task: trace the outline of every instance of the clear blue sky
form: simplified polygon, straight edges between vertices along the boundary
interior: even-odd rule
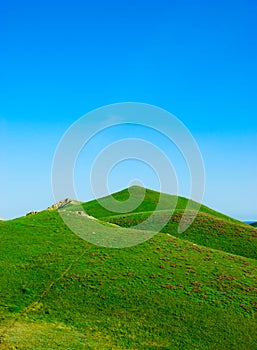
[[[80,117],[91,110],[107,104],[130,101],[143,102],[159,106],[173,113],[185,123],[199,144],[206,165],[206,190],[204,202],[213,208],[243,220],[257,219],[257,23],[257,3],[251,0],[233,1],[128,1],[25,1],[2,0],[0,7],[0,141],[1,145],[0,162],[0,216],[6,218],[20,216],[33,209],[42,209],[51,204],[53,200],[51,186],[51,167],[53,155],[60,138],[67,128]],[[123,170],[121,166],[120,172],[113,173],[113,188]],[[88,199],[89,194],[83,193],[83,199]],[[117,187],[122,187],[122,181],[118,181]]]

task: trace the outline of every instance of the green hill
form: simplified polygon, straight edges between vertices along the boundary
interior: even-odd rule
[[[183,197],[176,197],[178,196],[163,193],[159,193],[159,192],[137,186],[133,186],[113,194],[112,196],[108,196],[100,199],[91,201],[86,203],[83,203],[83,207],[89,215],[91,215],[97,218],[104,218],[112,216],[117,215],[117,211],[120,210],[121,203],[127,200],[131,197],[132,204],[138,202],[138,199],[143,199],[140,205],[130,212],[131,214],[135,213],[150,212],[154,211],[160,199],[161,194],[162,204],[159,210],[167,210],[171,208],[176,209],[176,211],[185,209],[188,202],[192,203],[191,204],[191,209],[197,208],[198,210],[199,205],[198,203]],[[219,213],[201,204],[200,208],[200,212],[214,215],[217,217],[226,219],[227,221],[236,222],[238,223],[238,221],[227,216],[221,213]],[[109,206],[111,198],[112,197],[117,200],[116,206],[112,202],[112,207],[115,211],[111,211],[105,208],[105,206]]]
[[[105,248],[93,245],[78,237],[65,226],[57,210],[47,210],[36,214],[9,221],[0,222],[0,328],[0,349],[176,349],[256,349],[257,339],[256,329],[257,325],[257,260],[208,247],[208,239],[204,245],[195,244],[185,236],[175,237],[170,231],[157,234],[150,240],[136,246],[122,249]],[[246,226],[236,221],[202,206],[200,215],[196,220],[190,235],[208,235],[204,230],[220,223],[216,230],[225,230],[218,239],[222,239],[227,235],[235,241],[245,238],[248,243],[248,232]],[[83,217],[83,223],[86,234],[95,233],[101,237],[110,230],[121,239],[125,235],[149,235],[147,231],[136,231],[125,227],[113,226],[103,222],[102,228],[95,232],[97,222],[87,217]],[[152,212],[158,194],[147,190],[146,202],[131,214],[134,221],[143,219],[146,211]],[[100,217],[108,217],[108,221],[121,220],[120,215],[115,217],[103,209],[99,214],[96,201],[84,204],[89,214]],[[175,231],[174,226],[185,207],[185,199],[181,198],[173,220],[165,230]],[[245,237],[228,233],[229,224],[247,233]],[[71,205],[64,210],[74,212],[79,208],[75,205]],[[124,198],[128,190],[115,194],[116,198]],[[249,255],[250,249],[244,241],[240,241],[246,248]],[[81,217],[73,215],[79,226]],[[206,222],[198,228],[204,217]],[[167,209],[163,208],[160,215],[164,214]]]
[[[256,230],[250,226],[213,210],[203,205],[201,206],[194,222],[184,233],[178,233],[178,225],[185,210],[188,201],[191,202],[191,208],[199,208],[198,203],[192,201],[182,197],[177,197],[163,193],[164,198],[163,205],[160,211],[155,212],[155,221],[166,223],[168,217],[168,222],[161,231],[198,244],[221,250],[234,254],[257,259],[257,237]],[[102,207],[101,204],[107,205],[110,200],[110,196],[82,204],[88,214],[108,222],[113,223],[122,227],[132,227],[145,221],[154,211],[158,202],[160,193],[147,189],[145,195],[143,202],[134,210],[127,214],[121,214],[117,215]],[[116,200],[120,202],[128,199],[130,194],[128,188],[113,195]],[[132,192],[132,199],[140,197],[142,189],[135,186],[129,190]],[[175,207],[174,213],[169,221],[170,211],[166,209],[171,206],[170,203]],[[146,229],[151,229],[147,224]],[[195,211],[192,210],[192,216]],[[155,225],[153,223],[153,231]],[[143,225],[140,229],[144,229]]]

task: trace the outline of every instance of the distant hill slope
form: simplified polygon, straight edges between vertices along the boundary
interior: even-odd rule
[[[203,205],[201,206],[198,214],[192,225],[183,233],[178,233],[178,225],[188,201],[188,199],[165,194],[164,198],[162,210],[155,212],[156,221],[162,222],[166,222],[170,215],[170,211],[165,210],[172,203],[177,203],[176,210],[171,218],[161,231],[166,232],[183,239],[186,239],[192,242],[231,253],[252,258],[257,258],[257,237],[256,230],[250,226],[213,210]],[[155,209],[158,202],[160,193],[158,192],[146,189],[145,197],[142,203],[134,210],[130,213],[126,214],[116,214],[102,207],[101,204],[108,205],[111,198],[109,196],[99,200],[95,200],[87,203],[83,203],[84,208],[88,214],[125,228],[134,226],[146,220],[152,213]],[[113,197],[121,202],[129,198],[129,192],[128,189],[115,193]],[[141,188],[136,187],[130,188],[133,198],[141,197]],[[191,201],[193,207],[197,208],[198,203]],[[151,230],[147,225],[146,229]]]
[[[257,290],[257,261],[201,246],[165,233],[159,233],[150,240],[140,245],[124,249],[101,248],[88,243],[77,236],[67,228],[56,210],[47,210],[37,214],[5,222],[0,222],[0,300],[0,343],[1,349],[94,349],[178,349],[242,349],[255,350],[257,341],[257,306],[256,302]],[[84,230],[90,233],[95,230],[95,221],[84,217]],[[128,229],[113,226],[113,233],[121,237]],[[96,234],[105,234],[106,226],[102,226]],[[141,236],[142,232],[132,232]]]
[[[176,212],[175,214],[164,227],[160,232],[166,232],[182,239],[186,239],[192,242],[216,249],[222,250],[234,254],[256,259],[257,257],[257,234],[256,229],[248,225],[239,224],[215,217],[214,215],[199,212],[192,225],[183,233],[178,233],[178,225],[182,215],[180,212]],[[109,222],[124,227],[132,227],[146,219],[150,215],[147,213],[136,213],[138,214],[122,215],[105,218]],[[164,211],[155,214],[155,220],[157,220],[166,222],[166,216],[170,214]]]
[[[87,214],[94,216],[98,218],[107,217],[117,215],[117,212],[108,210],[104,208],[105,205],[109,205],[112,195],[118,202],[122,202],[127,200],[131,197],[131,201],[136,203],[138,198],[142,197],[142,188],[138,186],[131,186],[131,187],[115,193],[110,196],[84,203],[83,204],[84,209],[89,213]],[[198,203],[183,197],[166,194],[162,194],[162,205],[161,210],[166,210],[171,207],[176,207],[177,210],[182,210],[186,208],[188,201],[192,204],[192,208],[198,208],[199,204]],[[145,191],[145,195],[141,204],[135,209],[130,213],[151,212],[155,210],[160,198],[160,193],[149,189],[143,189]],[[215,217],[223,218],[229,221],[239,223],[238,221],[221,213],[220,213],[209,208],[207,206],[201,205],[200,212],[211,214],[217,216]],[[119,210],[119,203],[117,203],[117,210]],[[113,206],[113,207],[115,211],[115,206]]]
[[[257,222],[255,222],[250,224],[252,225],[250,226],[257,227]]]

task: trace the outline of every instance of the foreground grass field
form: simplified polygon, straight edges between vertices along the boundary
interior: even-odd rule
[[[0,222],[1,253],[0,258],[0,349],[244,349],[257,349],[257,261],[252,257],[254,250],[250,248],[255,241],[255,228],[248,227],[210,209],[203,207],[190,232],[176,238],[176,225],[183,208],[179,207],[163,232],[156,235],[150,240],[136,246],[122,249],[102,248],[86,242],[70,231],[64,224],[57,211],[47,211],[6,222]],[[96,202],[84,204],[91,209],[90,215],[95,214],[124,227],[112,226],[112,231],[121,236],[129,233],[142,236],[143,232],[129,231],[126,217],[107,215],[105,210],[99,215]],[[157,195],[148,190],[146,203],[132,215],[133,222],[144,219],[146,211],[151,212],[154,207],[149,199]],[[85,217],[83,222],[86,233],[95,232],[95,221]],[[203,235],[211,237],[196,244]],[[105,224],[99,234],[103,234],[109,226]],[[235,254],[234,249],[241,249],[243,254]],[[165,215],[165,207],[160,215]],[[183,206],[186,200],[180,199]],[[217,223],[216,231],[211,233]],[[219,250],[215,249],[215,240]],[[125,191],[120,196],[124,198]],[[76,207],[70,207],[71,212]]]

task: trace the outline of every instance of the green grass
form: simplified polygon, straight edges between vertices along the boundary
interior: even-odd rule
[[[69,230],[64,224],[57,211],[45,211],[34,215],[0,223],[0,235],[1,243],[0,254],[0,316],[0,349],[180,349],[229,349],[256,350],[257,340],[257,260],[238,254],[232,254],[233,250],[243,246],[248,256],[252,254],[248,240],[248,232],[245,226],[203,206],[190,232],[177,237],[173,235],[186,199],[180,199],[181,207],[176,212],[172,222],[164,229],[170,232],[157,233],[152,239],[133,247],[119,249],[98,247],[83,240]],[[118,237],[144,234],[139,232],[106,224],[95,233],[101,237],[110,230]],[[96,230],[95,221],[87,218],[82,218],[86,236]],[[215,249],[214,240],[208,239],[197,244],[192,242],[192,237],[200,241],[202,236],[210,235],[215,226],[217,230],[215,235],[219,250]],[[150,197],[155,195],[151,191],[141,209],[153,209]],[[131,215],[134,221],[143,219],[146,213],[135,212]],[[83,204],[91,209],[91,216],[95,211],[98,205],[94,202]],[[120,220],[125,218],[109,216],[108,220]],[[160,216],[165,214],[165,209],[161,210]],[[100,214],[107,216],[104,210]],[[68,209],[75,211],[74,207]]]
[[[110,205],[110,196],[105,197],[100,199],[91,201],[83,204],[83,208],[88,214],[93,216],[97,218],[106,218],[112,216],[117,215],[117,211],[120,209],[121,203],[129,199],[131,200],[132,204],[138,202],[143,196],[143,200],[140,205],[130,212],[130,214],[136,213],[147,212],[151,212],[155,210],[157,205],[160,200],[160,193],[152,190],[142,188],[138,186],[134,186],[123,190],[112,195],[117,201],[116,205],[112,205],[113,211],[107,209],[103,206]],[[197,208],[198,210],[199,205],[198,203],[183,197],[179,197],[172,195],[161,193],[161,205],[159,210],[167,210],[169,209],[184,210],[189,201],[191,205],[191,209]],[[200,212],[211,214],[217,217],[225,219],[229,221],[238,223],[238,221],[227,216],[221,213],[215,211],[201,204],[200,208]],[[125,210],[128,207],[124,206]]]
[[[257,259],[257,235],[256,230],[252,227],[213,210],[203,205],[200,207],[199,212],[191,226],[183,233],[178,233],[178,226],[189,199],[181,197],[178,198],[174,196],[166,194],[162,194],[163,198],[161,210],[155,212],[152,226],[148,224],[140,226],[140,229],[155,230],[155,223],[164,223],[164,227],[162,228],[161,232],[169,233],[180,238],[189,240],[195,243],[230,253],[252,258]],[[127,214],[117,214],[103,208],[101,204],[108,204],[110,197],[104,198],[98,201],[96,200],[82,204],[88,214],[96,217],[108,222],[127,228],[140,224],[150,217],[155,209],[158,202],[160,193],[147,189],[144,200],[136,209]],[[119,202],[126,201],[129,197],[129,190],[127,189],[113,195]],[[130,189],[132,196],[132,200],[136,200],[141,194],[141,188],[135,186]],[[198,208],[199,204],[189,200],[191,203],[191,209],[188,213],[189,217],[194,214],[193,207]],[[174,206],[174,213],[170,219],[171,211],[166,209]]]
[[[178,227],[182,214],[182,210],[177,210],[169,221],[170,211],[161,211],[155,214],[155,221],[167,223],[161,231],[183,239],[186,239],[198,244],[246,257],[257,259],[257,234],[256,229],[250,226],[239,222],[227,220],[214,215],[205,213],[200,211],[196,217],[192,225],[183,233],[178,233]],[[113,223],[122,227],[132,227],[146,220],[153,212],[145,212],[143,213],[136,213],[125,215],[118,215],[105,218],[108,222]],[[152,228],[146,225],[147,230]],[[140,227],[144,230],[144,225]],[[154,229],[154,222],[153,224],[153,231]]]

